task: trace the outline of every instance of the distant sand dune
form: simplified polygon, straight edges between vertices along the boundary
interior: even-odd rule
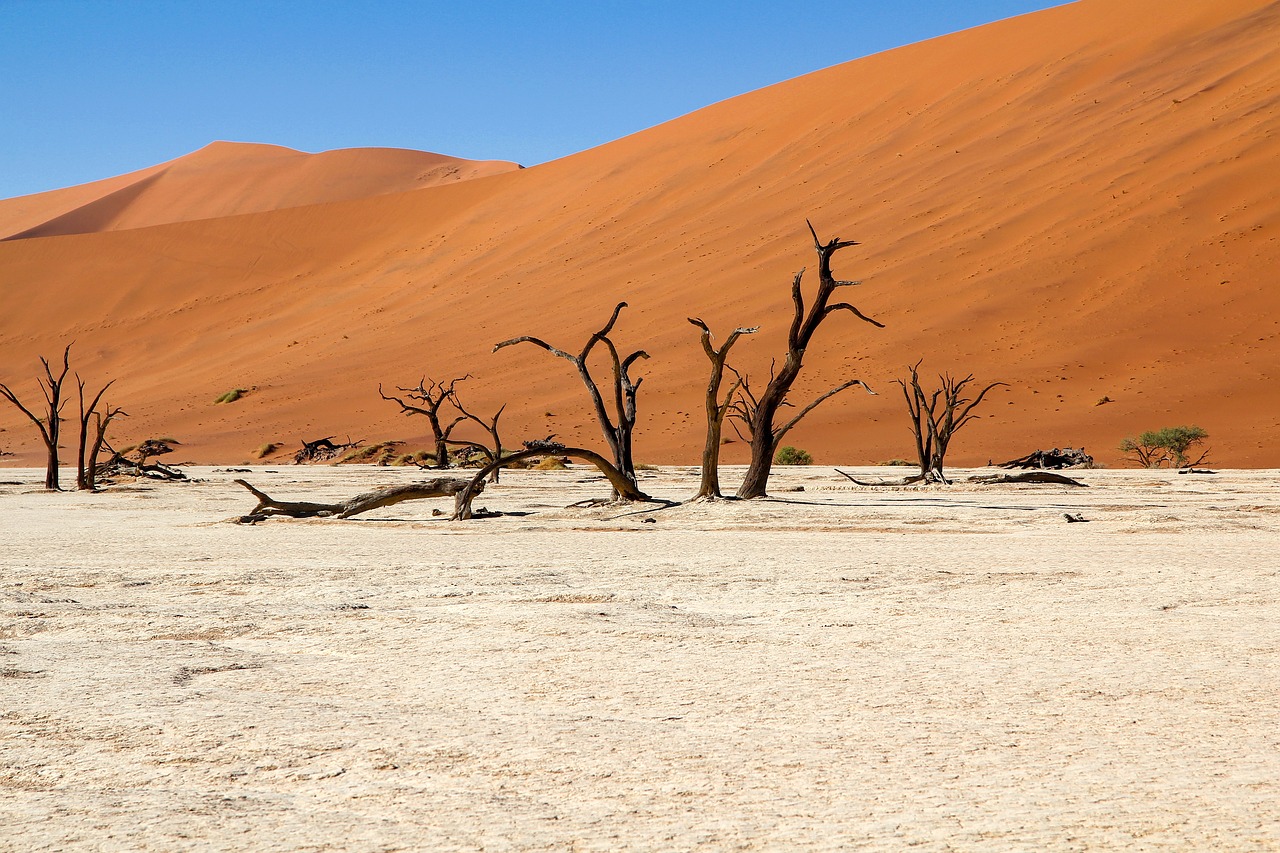
[[[419,151],[368,148],[348,149],[309,154],[278,146],[217,141],[196,152],[157,167],[100,182],[0,202],[0,234],[10,239],[127,229],[383,195],[517,169],[516,164],[497,161],[471,161]]]
[[[1280,5],[1266,0],[1085,0],[834,67],[724,102],[592,150],[537,167],[409,191],[370,196],[364,178],[348,200],[310,198],[344,155],[260,151],[266,179],[227,178],[220,145],[138,176],[142,190],[110,183],[116,203],[87,198],[35,222],[62,236],[0,242],[0,377],[29,377],[37,356],[74,339],[87,374],[120,379],[114,393],[133,415],[120,432],[178,435],[193,460],[238,463],[260,444],[331,435],[418,440],[426,430],[377,399],[376,385],[471,373],[466,399],[484,411],[509,402],[503,421],[511,441],[555,433],[567,441],[592,442],[596,433],[580,384],[563,363],[540,353],[490,349],[502,338],[533,333],[559,346],[579,347],[619,299],[630,303],[616,330],[620,343],[648,350],[637,440],[642,461],[693,463],[699,456],[705,363],[687,316],[702,316],[720,337],[741,324],[763,327],[735,350],[735,364],[761,381],[786,334],[791,275],[814,260],[803,220],[811,217],[820,234],[862,241],[839,258],[838,274],[866,282],[847,294],[883,331],[838,314],[818,334],[796,391],[803,397],[857,376],[881,392],[833,399],[787,438],[823,462],[864,463],[908,455],[911,441],[892,380],[921,357],[925,376],[944,369],[1007,382],[952,448],[956,464],[976,464],[1070,443],[1118,465],[1117,442],[1128,433],[1194,422],[1210,431],[1216,464],[1280,466],[1280,421],[1274,385],[1280,376],[1280,182]],[[0,444],[31,465],[37,458],[25,425],[4,409]],[[398,172],[370,154],[359,166],[377,174],[434,174],[443,162]],[[66,235],[65,216],[126,229]],[[228,388],[259,388],[234,406],[211,405]],[[726,446],[726,462],[743,461],[742,443]],[[274,209],[250,213],[262,198]]]

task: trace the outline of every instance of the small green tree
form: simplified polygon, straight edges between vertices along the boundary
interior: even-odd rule
[[[1196,425],[1182,425],[1144,432],[1136,437],[1124,438],[1119,447],[1121,452],[1132,455],[1141,468],[1158,468],[1166,465],[1179,468],[1192,467],[1205,461],[1209,451],[1205,447],[1194,460],[1189,455],[1193,448],[1199,448],[1208,437],[1208,432]]]

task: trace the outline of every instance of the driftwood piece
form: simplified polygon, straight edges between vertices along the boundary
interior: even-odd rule
[[[239,523],[255,523],[279,515],[297,518],[322,517],[347,518],[379,508],[411,500],[450,496],[458,498],[472,482],[461,478],[437,478],[429,481],[413,483],[366,492],[339,503],[325,503],[276,500],[241,478],[234,481],[252,493],[258,500],[258,505],[247,515],[239,519]],[[485,488],[481,483],[471,490],[472,497]]]
[[[1038,450],[1023,457],[999,464],[997,467],[1009,469],[1058,469],[1076,467],[1091,467],[1094,462],[1093,457],[1087,454],[1083,447],[1078,449],[1074,448],[1054,448],[1048,451]]]
[[[1087,487],[1087,484],[1062,475],[1044,471],[1029,471],[1015,474],[981,475],[968,478],[968,481],[981,484],[1054,484],[1081,487]]]

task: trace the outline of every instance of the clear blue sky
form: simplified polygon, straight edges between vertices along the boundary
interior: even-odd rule
[[[132,171],[190,152],[216,139],[272,143],[308,151],[364,146],[416,148],[465,157],[506,159],[532,165],[583,150],[738,94],[885,49],[1057,4],[1062,0],[897,0],[893,2],[758,2],[754,0],[456,0],[452,2],[282,0],[0,0],[0,198],[48,190]]]

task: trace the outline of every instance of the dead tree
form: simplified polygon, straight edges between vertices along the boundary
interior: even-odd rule
[[[741,335],[757,333],[758,327],[736,328],[718,350],[711,342],[712,334],[708,326],[699,318],[688,318],[690,323],[701,330],[701,345],[711,364],[705,403],[707,423],[707,432],[701,464],[701,482],[695,499],[718,499],[722,497],[718,474],[718,464],[724,420],[731,409],[734,398],[743,381],[739,375],[723,399],[719,396],[729,351]]]
[[[639,490],[633,479],[627,477],[621,470],[593,451],[581,448],[568,447],[547,440],[543,441],[526,442],[526,450],[497,459],[479,471],[459,496],[454,516],[454,520],[466,520],[472,518],[471,504],[474,498],[483,488],[483,481],[493,470],[517,464],[536,457],[550,455],[581,459],[594,465],[609,481],[613,489],[613,498],[629,501],[646,502],[654,500]]]
[[[469,411],[463,406],[458,396],[454,394],[452,400],[453,406],[461,412],[465,419],[475,423],[487,431],[492,442],[492,448],[480,442],[465,440],[448,440],[448,443],[466,447],[481,453],[490,463],[502,458],[503,449],[500,435],[498,429],[498,422],[505,409],[505,404],[487,421]],[[500,468],[494,468],[490,476],[490,482],[499,483]]]
[[[85,481],[91,491],[97,489],[99,467],[98,460],[106,444],[106,433],[110,424],[115,418],[129,416],[122,409],[106,405],[104,412],[93,411],[92,416],[94,420],[93,438],[88,451],[85,466]]]
[[[993,388],[1001,386],[1007,387],[1007,383],[997,382],[986,386],[972,401],[964,396],[965,388],[975,379],[971,373],[959,381],[949,374],[940,375],[941,387],[927,394],[920,385],[917,363],[909,368],[909,380],[896,380],[903,392],[911,419],[911,427],[915,440],[920,475],[909,480],[949,484],[944,472],[944,460],[954,433],[975,417],[973,411]]]
[[[185,473],[176,467],[156,462],[148,464],[150,459],[174,452],[174,446],[182,443],[172,438],[152,438],[117,452],[113,451],[112,456],[105,468],[111,473],[142,477],[155,480],[183,481],[188,479]],[[130,453],[136,454],[136,459],[129,458]]]
[[[1063,449],[1055,448],[1049,451],[1039,450],[1020,458],[1001,463],[998,467],[1004,468],[1035,469],[1059,469],[1077,467],[1089,468],[1093,466],[1094,460],[1092,456],[1088,455],[1083,447],[1078,449],[1068,447]]]
[[[609,335],[626,303],[621,301],[615,307],[609,320],[601,330],[592,335],[579,353],[575,355],[556,348],[538,338],[523,336],[500,342],[494,347],[494,351],[520,343],[531,343],[574,365],[592,400],[595,415],[614,458],[613,465],[633,487],[638,483],[635,471],[632,442],[636,418],[636,394],[643,379],[632,380],[629,374],[630,367],[639,358],[649,359],[649,355],[642,350],[634,351],[623,360]],[[588,359],[596,344],[602,344],[608,352],[613,376],[613,415],[609,412],[596,381],[591,375]],[[618,490],[615,484],[615,497],[626,499],[627,490]]]
[[[838,311],[848,311],[858,318],[879,328],[884,325],[861,313],[855,306],[846,302],[830,304],[831,297],[838,288],[860,285],[858,281],[835,280],[831,270],[831,258],[838,250],[860,244],[854,241],[842,241],[837,238],[823,244],[811,224],[807,222],[819,260],[818,288],[812,304],[807,308],[801,285],[804,269],[795,275],[791,286],[794,314],[788,334],[786,358],[780,370],[771,370],[770,381],[760,397],[749,402],[744,411],[751,443],[751,462],[737,494],[741,499],[764,496],[776,450],[782,437],[813,409],[839,392],[858,384],[870,393],[875,393],[861,380],[851,380],[823,394],[801,410],[794,418],[780,426],[774,425],[778,410],[788,403],[786,399],[800,372],[804,355],[817,329],[826,318]]]
[[[69,352],[72,345],[68,344],[64,351],[62,370],[55,379],[49,360],[40,356],[45,375],[37,379],[46,402],[45,417],[39,417],[24,405],[8,385],[0,383],[0,394],[23,413],[37,428],[47,451],[45,489],[59,491],[59,447],[61,410],[65,402],[62,398],[63,386],[69,370]]]
[[[473,481],[457,478],[439,478],[428,481],[397,486],[359,494],[345,501],[333,503],[282,501],[273,498],[242,479],[234,480],[258,498],[258,505],[248,514],[238,519],[239,523],[256,523],[272,516],[284,516],[296,518],[331,517],[342,519],[405,501],[447,496],[459,496]],[[483,491],[482,482],[473,492]]]
[[[110,381],[94,396],[87,407],[85,403],[85,382],[76,374],[79,408],[79,434],[77,458],[77,490],[96,491],[96,453],[100,451],[107,427],[116,414],[120,414],[120,410],[114,410],[114,415],[110,406],[106,407],[107,416],[104,421],[101,413],[97,412],[97,408],[104,394],[115,381]],[[93,456],[89,457],[90,443],[90,420],[96,418],[97,439],[93,443]]]
[[[303,447],[295,453],[294,464],[302,464],[314,462],[327,461],[337,457],[344,451],[356,448],[362,444],[363,440],[352,442],[349,437],[345,443],[334,443],[333,436],[323,437],[323,438],[311,441],[302,440]]]
[[[396,402],[406,416],[422,415],[427,418],[435,448],[435,468],[442,469],[449,467],[448,442],[452,431],[458,424],[466,420],[465,416],[459,416],[446,426],[441,425],[440,409],[454,397],[454,390],[457,383],[470,377],[464,376],[455,378],[446,383],[440,383],[423,377],[416,388],[397,387],[409,399],[384,394],[381,383],[377,389],[382,399]]]

